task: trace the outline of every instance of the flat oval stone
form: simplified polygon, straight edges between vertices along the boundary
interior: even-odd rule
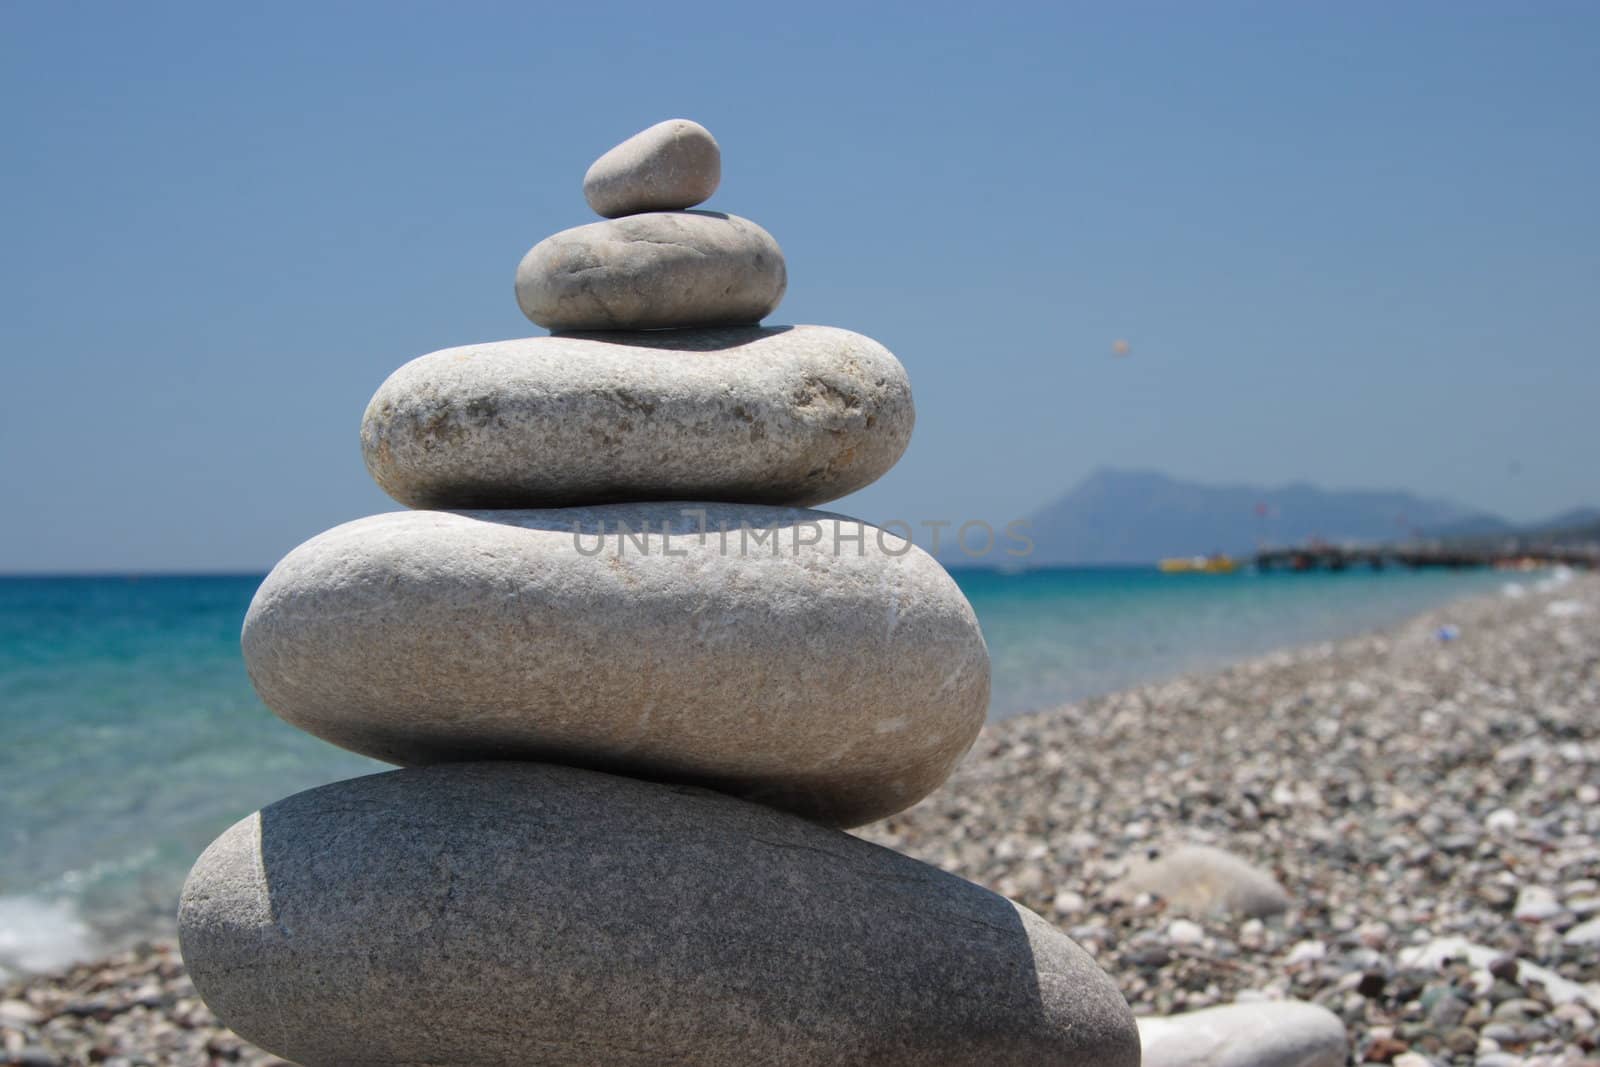
[[[183,959],[206,1004],[241,1037],[305,1067],[408,1064],[495,1064],[628,1067],[852,1064],[998,1067],[1045,1064],[1138,1067],[1140,1047],[1131,1014],[1115,986],[1076,944],[1025,909],[973,884],[881,847],[764,808],[696,789],[658,785],[563,767],[498,762],[413,769],[337,782],[281,800],[230,828],[198,860],[181,894],[179,926]]]
[[[673,119],[658,123],[618,144],[596,160],[584,176],[583,191],[589,206],[597,213],[609,219],[649,211],[669,211],[690,208],[707,200],[717,190],[721,175],[720,145],[704,127],[687,119]]]
[[[418,511],[377,515],[338,527],[293,550],[265,579],[246,614],[242,644],[250,675],[264,702],[287,722],[347,749],[402,765],[491,758],[538,760],[708,786],[836,825],[858,825],[905,809],[942,783],[981,728],[988,701],[989,659],[975,616],[954,581],[929,555],[891,532],[825,512],[750,506],[659,503],[567,509],[459,513]]]
[[[798,326],[539,337],[448,349],[415,359],[395,372],[377,391],[366,411],[361,434],[367,470],[388,494],[407,506],[429,508],[545,507],[622,501],[692,499],[807,506],[833,500],[875,481],[895,464],[908,445],[915,418],[910,386],[902,365],[883,347],[865,336],[830,327]]]
[[[1153,855],[1134,858],[1127,875],[1109,888],[1113,897],[1128,899],[1145,892],[1163,899],[1174,912],[1190,915],[1231,915],[1263,918],[1286,911],[1292,903],[1287,893],[1271,874],[1219,848],[1201,845],[1182,845],[1169,850],[1156,850]]]
[[[1342,1067],[1348,1061],[1349,1043],[1341,1018],[1321,1006],[1301,1001],[1265,1001],[1233,1004],[1161,1017],[1142,1017],[1137,1021],[1143,1048],[1143,1067],[1191,1067],[1200,1063],[1210,1067]]]
[[[777,309],[787,285],[786,264],[777,242],[761,227],[744,218],[707,212],[654,212],[576,227],[548,237],[530,250],[518,266],[515,287],[520,308],[531,321],[554,331],[633,330],[755,324]]]

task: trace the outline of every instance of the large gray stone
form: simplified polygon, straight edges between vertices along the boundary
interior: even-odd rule
[[[1299,1001],[1263,1002],[1239,1003],[1163,1017],[1142,1017],[1137,1021],[1142,1044],[1142,1067],[1342,1067],[1347,1062],[1349,1043],[1344,1026],[1338,1016],[1317,1005]]]
[[[1037,916],[993,893],[892,851],[755,805],[707,792],[537,764],[446,765],[363,777],[299,793],[237,823],[206,850],[184,886],[178,918],[184,961],[206,1003],[240,1036],[306,1067],[420,1064],[732,1067],[830,1064],[1137,1067],[1140,1047],[1131,1014],[1116,988],[1080,948]]]
[[[1233,915],[1247,917],[1264,917],[1286,911],[1291,904],[1287,893],[1269,873],[1221,849],[1199,845],[1184,845],[1170,849],[1159,849],[1134,859],[1125,877],[1110,888],[1113,896],[1130,897],[1144,892],[1165,899],[1174,911],[1194,915]]]
[[[599,330],[633,330],[755,324],[776,309],[787,286],[786,266],[778,244],[764,229],[744,218],[706,212],[655,212],[576,227],[556,234],[535,245],[522,260],[516,275],[516,299],[527,318],[554,331]]]
[[[834,499],[874,482],[896,462],[908,444],[914,421],[913,397],[903,368],[888,351],[867,337],[830,327],[802,326],[539,337],[449,349],[415,359],[394,373],[374,395],[362,423],[362,444],[368,470],[389,495],[411,507],[544,507],[619,501],[702,499],[807,506]]]
[[[243,648],[250,674],[265,703],[291,724],[351,750],[400,764],[480,759],[533,759],[706,785],[837,825],[856,825],[903,810],[939,785],[973,741],[986,715],[990,664],[976,619],[956,584],[930,556],[891,533],[829,513],[753,506],[650,504],[536,511],[391,513],[358,520],[320,535],[288,554],[259,587],[244,624]]]
[[[583,185],[586,201],[597,214],[612,218],[644,212],[681,210],[702,203],[714,193],[721,178],[721,153],[717,142],[703,126],[687,119],[673,119],[658,123],[618,144],[596,160],[587,171]]]

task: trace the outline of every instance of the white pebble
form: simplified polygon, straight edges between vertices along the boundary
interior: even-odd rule
[[[1516,830],[1520,821],[1518,815],[1510,809],[1502,807],[1490,813],[1484,820],[1484,826],[1490,832],[1496,834],[1510,834]]]
[[[1291,966],[1323,960],[1327,954],[1327,947],[1323,942],[1315,940],[1305,940],[1298,943],[1291,948],[1285,960],[1286,965]]]
[[[1568,945],[1581,946],[1600,944],[1600,918],[1595,918],[1587,921],[1567,931],[1563,938],[1564,943]]]
[[[1433,1061],[1427,1057],[1413,1052],[1406,1052],[1397,1056],[1391,1061],[1394,1067],[1433,1067]]]
[[[1069,915],[1083,912],[1087,906],[1084,897],[1076,892],[1063,890],[1057,893],[1054,898],[1053,903],[1054,910],[1059,914]]]
[[[1513,911],[1514,918],[1524,921],[1544,921],[1561,914],[1563,909],[1556,895],[1550,889],[1540,886],[1526,886],[1519,892]]]

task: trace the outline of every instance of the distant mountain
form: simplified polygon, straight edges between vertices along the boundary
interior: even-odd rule
[[[1580,507],[1534,524],[1519,531],[1526,535],[1562,534],[1573,531],[1588,531],[1600,526],[1600,508],[1588,507]]]
[[[1515,536],[1520,529],[1516,524],[1494,515],[1484,514],[1470,517],[1459,521],[1442,523],[1426,531],[1426,536],[1432,539],[1454,541],[1488,539]]]
[[[1600,509],[1584,507],[1567,511],[1547,519],[1521,526],[1503,524],[1505,528],[1477,531],[1470,529],[1443,531],[1440,538],[1460,547],[1505,549],[1514,546],[1524,549],[1586,545],[1600,545]]]
[[[1453,529],[1462,535],[1493,536],[1517,529],[1498,517],[1443,500],[1422,497],[1403,491],[1328,491],[1302,482],[1279,488],[1204,485],[1180,481],[1156,472],[1100,469],[1064,496],[1032,515],[1030,534],[1036,545],[1030,562],[1041,564],[1147,563],[1165,557],[1221,552],[1244,555],[1263,543],[1298,543],[1317,538],[1331,542],[1383,542],[1435,536]]]
[[[1526,525],[1518,525],[1491,515],[1478,516],[1455,523],[1447,523],[1427,531],[1428,538],[1450,541],[1479,541],[1500,538],[1513,538],[1520,541],[1541,542],[1563,542],[1574,539],[1587,541],[1595,539],[1595,530],[1600,527],[1600,508],[1580,507]]]

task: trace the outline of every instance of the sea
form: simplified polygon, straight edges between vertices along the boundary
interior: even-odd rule
[[[225,827],[255,809],[300,789],[383,769],[382,765],[303,734],[272,716],[252,691],[238,648],[240,624],[261,576],[0,577],[0,978],[61,967],[146,936],[171,935],[177,891],[194,857]],[[1349,571],[1337,574],[1166,575],[1152,569],[954,570],[980,620],[993,660],[992,718],[1004,717],[1194,670],[1210,668],[1269,650],[1352,635],[1506,583],[1492,572]]]

